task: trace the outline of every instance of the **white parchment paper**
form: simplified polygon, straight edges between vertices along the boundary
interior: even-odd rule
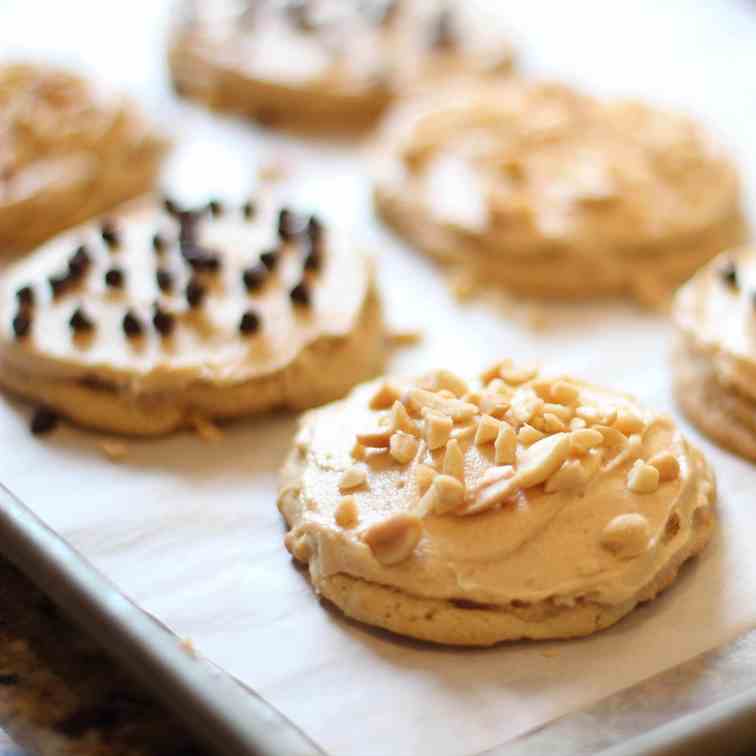
[[[0,479],[146,609],[193,642],[201,652],[258,691],[332,754],[471,756],[725,642],[756,625],[756,572],[753,555],[756,471],[752,465],[714,447],[689,427],[716,467],[720,489],[720,528],[707,552],[687,568],[669,591],[608,631],[579,641],[503,645],[489,650],[451,650],[406,641],[348,622],[316,600],[304,575],[294,567],[282,545],[283,525],[275,507],[275,474],[288,448],[296,420],[289,415],[233,424],[220,443],[209,445],[187,434],[160,441],[129,442],[128,458],[118,465],[106,459],[96,445],[103,437],[66,426],[46,440],[34,439],[27,430],[29,407],[4,398],[0,400]],[[390,321],[424,331],[424,343],[397,356],[392,367],[405,373],[445,364],[475,372],[496,357],[512,355],[633,392],[648,403],[674,412],[667,367],[669,327],[664,319],[615,302],[578,306],[510,306],[497,300],[456,305],[431,264],[413,254],[376,223],[370,212],[368,187],[353,149],[271,135],[170,101],[163,78],[159,47],[169,6],[140,0],[127,4],[7,2],[0,4],[0,54],[32,51],[100,73],[139,94],[177,136],[179,148],[165,178],[189,199],[209,193],[238,198],[253,185],[254,167],[274,157],[291,166],[290,191],[303,204],[354,227],[356,236],[377,253]],[[739,156],[751,198],[756,181],[756,162],[751,144],[756,136],[756,8],[750,2],[648,2],[622,4],[482,3],[483,9],[512,27],[528,71],[561,77],[603,93],[636,94],[689,109],[706,119]],[[532,328],[534,314],[546,327]]]

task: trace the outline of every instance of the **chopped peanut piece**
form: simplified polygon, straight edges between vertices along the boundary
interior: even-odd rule
[[[600,541],[602,546],[620,558],[631,558],[642,553],[647,549],[650,537],[648,521],[643,515],[636,513],[629,513],[614,517],[605,527],[602,533]]]
[[[512,427],[505,422],[500,422],[498,431],[494,446],[494,461],[496,465],[510,464],[514,463],[517,443],[517,438]]]
[[[509,402],[500,395],[490,392],[486,392],[482,395],[478,405],[482,414],[489,415],[498,418],[502,418],[510,406]]]
[[[628,475],[627,485],[630,490],[636,493],[643,494],[647,494],[655,492],[658,488],[660,475],[658,469],[646,463],[639,459],[635,462]]]
[[[545,487],[545,492],[550,493],[579,488],[587,483],[585,471],[579,460],[574,459],[565,461],[562,465],[547,481]]]
[[[544,423],[544,429],[546,433],[550,433],[563,432],[567,430],[567,427],[561,419],[552,413],[544,413],[543,417]]]
[[[562,420],[566,422],[572,419],[573,415],[573,410],[569,407],[560,404],[548,402],[544,404],[543,409],[544,414],[549,413],[554,414]]]
[[[600,446],[604,441],[604,436],[598,430],[586,428],[574,430],[570,435],[571,448],[572,452],[580,455],[584,455],[591,449]]]
[[[367,448],[388,448],[393,429],[390,427],[386,427],[379,429],[358,433],[356,437],[358,443]]]
[[[434,412],[427,412],[424,420],[425,430],[425,439],[430,450],[434,450],[445,446],[448,440],[453,426],[453,422],[451,418]]]
[[[528,423],[536,415],[541,413],[544,403],[531,389],[525,389],[523,390],[518,390],[513,397],[510,406],[514,417],[521,423]]]
[[[480,375],[480,379],[482,384],[486,386],[495,378],[499,377],[499,372],[503,365],[504,364],[500,362],[493,365],[482,373]]]
[[[517,438],[524,446],[529,446],[545,437],[544,433],[530,425],[525,425],[518,431]]]
[[[553,380],[548,378],[537,378],[530,383],[530,387],[534,390],[537,395],[546,401],[552,398],[552,390]]]
[[[567,433],[556,433],[537,442],[525,450],[520,461],[515,477],[522,488],[529,488],[544,481],[558,470],[569,454],[570,448],[570,439]]]
[[[656,468],[659,472],[659,478],[660,482],[665,482],[675,480],[679,477],[680,467],[678,460],[671,452],[660,452],[649,459],[648,464]]]
[[[463,504],[465,491],[464,485],[457,478],[442,474],[435,477],[430,487],[419,503],[419,512],[442,515],[457,509]]]
[[[518,385],[526,382],[534,378],[538,372],[537,368],[533,367],[502,366],[499,371],[499,376],[508,383],[514,385]]]
[[[515,493],[519,487],[511,465],[490,469],[499,471],[493,480],[488,485],[483,485],[483,480],[490,476],[484,476],[471,501],[459,514],[466,516],[477,514],[491,509],[503,503]]]
[[[467,403],[455,398],[444,397],[426,390],[417,388],[412,388],[407,393],[407,400],[420,409],[425,408],[450,417],[456,421],[468,420],[478,414],[478,407],[473,404]]]
[[[391,428],[396,431],[402,431],[414,435],[420,435],[416,423],[411,419],[402,403],[398,400],[393,403],[391,411]]]
[[[369,527],[362,535],[362,540],[368,545],[376,559],[383,565],[390,566],[401,562],[410,557],[419,542],[422,535],[422,521],[415,515],[405,512],[392,515],[388,518]]]
[[[447,442],[443,465],[443,473],[456,478],[464,483],[464,456],[457,440],[453,439]]]
[[[484,414],[479,421],[475,435],[474,442],[476,446],[484,445],[493,442],[497,437],[499,432],[500,422],[489,415]]]
[[[293,531],[289,531],[284,538],[284,545],[294,558],[302,562],[308,561],[312,555],[313,551],[311,541],[306,534],[297,533]]]
[[[397,431],[391,436],[389,448],[389,452],[394,459],[401,464],[408,464],[414,457],[418,448],[418,442],[415,437],[402,431]]]
[[[645,428],[645,423],[639,415],[630,409],[620,408],[617,413],[616,420],[612,423],[606,423],[611,424],[621,432],[626,435],[642,432]]]
[[[369,408],[374,410],[387,409],[391,407],[395,402],[401,398],[401,390],[398,385],[390,381],[384,381],[369,402]]]
[[[359,518],[359,512],[356,498],[352,494],[341,498],[334,514],[334,518],[337,524],[341,527],[347,529],[353,528],[357,525]]]
[[[439,389],[445,389],[451,391],[454,396],[459,397],[463,397],[468,391],[467,383],[461,378],[450,371],[446,370],[439,370],[436,375],[436,382]]]
[[[586,406],[578,406],[575,412],[576,416],[585,420],[589,424],[598,423],[601,418],[601,415],[597,408]]]
[[[418,464],[415,470],[415,476],[418,488],[421,495],[427,491],[434,479],[438,474],[434,468],[424,464]]]
[[[365,484],[367,480],[367,471],[364,464],[359,463],[353,465],[344,471],[339,481],[339,487],[341,491],[350,490],[359,487]]]
[[[570,422],[569,426],[571,431],[582,429],[587,427],[586,421],[582,418],[578,417],[574,417]]]
[[[451,433],[451,438],[457,440],[457,441],[466,443],[472,439],[475,435],[477,426],[473,424],[461,427],[454,428]]]
[[[366,455],[366,450],[364,446],[356,439],[351,450],[351,456],[355,459],[360,460],[364,460]]]
[[[579,399],[579,390],[572,383],[561,380],[553,384],[551,391],[551,395],[555,401],[564,404],[573,404]]]

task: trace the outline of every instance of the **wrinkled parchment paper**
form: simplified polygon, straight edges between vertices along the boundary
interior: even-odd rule
[[[233,424],[216,445],[186,434],[160,441],[128,442],[128,455],[119,464],[106,459],[98,445],[104,437],[65,426],[49,439],[34,439],[26,429],[30,408],[2,397],[0,401],[0,479],[147,610],[194,643],[199,651],[258,691],[332,754],[471,756],[717,646],[756,626],[754,466],[714,447],[686,425],[715,463],[720,487],[720,527],[708,551],[687,568],[669,591],[608,631],[579,641],[503,645],[489,650],[452,650],[406,641],[348,622],[316,600],[304,575],[294,567],[282,545],[284,528],[274,504],[276,473],[290,443],[296,419],[283,416]],[[253,186],[256,167],[273,161],[290,168],[290,193],[304,205],[354,227],[356,237],[378,255],[389,320],[398,327],[419,328],[426,335],[420,346],[397,355],[392,368],[407,373],[438,365],[466,366],[472,374],[496,357],[511,355],[631,391],[648,403],[674,412],[667,367],[670,330],[664,318],[616,302],[573,307],[515,304],[495,298],[458,306],[433,267],[380,228],[370,213],[368,187],[354,152],[341,145],[314,143],[268,134],[169,100],[159,49],[169,6],[144,0],[121,5],[74,2],[63,5],[7,0],[0,8],[0,54],[31,50],[102,75],[139,95],[178,136],[178,151],[165,176],[169,186],[179,186],[187,201],[210,193],[238,199]],[[747,2],[665,3],[663,9],[651,0],[623,5],[586,3],[484,4],[513,29],[528,71],[564,78],[603,93],[641,94],[656,101],[684,107],[705,118],[738,155],[752,199],[756,182],[756,101],[747,95],[756,67],[756,10]]]

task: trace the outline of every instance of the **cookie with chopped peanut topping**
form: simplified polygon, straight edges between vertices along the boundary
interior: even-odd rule
[[[557,638],[585,635],[609,626],[671,584],[683,563],[706,546],[714,525],[715,486],[711,469],[699,451],[682,436],[672,419],[643,407],[632,397],[567,377],[546,377],[503,360],[471,382],[443,369],[414,380],[384,379],[358,386],[347,398],[305,414],[282,475],[278,505],[290,528],[284,542],[296,560],[307,564],[314,589],[353,618],[416,638],[457,645],[490,645],[503,640]]]
[[[18,63],[0,64],[0,253],[14,253],[27,250],[62,230],[152,189],[167,145],[166,141],[142,115],[133,102],[71,72],[45,65]]]
[[[388,114],[375,142],[375,203],[383,218],[411,243],[442,261],[465,281],[465,290],[476,285],[501,285],[517,294],[574,299],[628,294],[649,305],[661,304],[700,265],[747,236],[740,187],[734,164],[695,121],[638,102],[600,101],[562,85],[509,79],[501,81],[467,81],[402,101]]]
[[[284,408],[303,409],[343,396],[352,386],[380,372],[385,354],[384,330],[371,260],[352,245],[350,237],[317,217],[262,196],[238,204],[212,199],[198,207],[182,207],[170,199],[149,197],[57,237],[5,272],[0,281],[0,386],[43,407],[33,422],[34,432],[50,431],[58,414],[84,425],[125,434],[159,435],[192,425],[202,433],[213,433],[212,421]]]
[[[372,125],[392,100],[413,87],[435,83],[462,72],[485,76],[510,71],[513,51],[486,15],[476,11],[471,2],[439,0],[247,0],[184,0],[181,20],[173,34],[168,57],[176,91],[215,109],[239,113],[269,125],[312,131],[355,131]]]

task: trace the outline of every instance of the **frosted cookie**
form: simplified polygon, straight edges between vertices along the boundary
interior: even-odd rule
[[[464,271],[475,281],[499,285],[526,295],[574,298],[630,293],[642,301],[657,304],[706,260],[745,237],[745,221],[741,211],[739,181],[733,166],[696,123],[686,118],[633,102],[601,102],[559,85],[510,80],[466,83],[401,103],[388,115],[376,143],[376,204],[384,219],[415,246]]]
[[[75,225],[126,200],[151,190],[166,147],[165,141],[143,118],[134,104],[124,97],[106,91],[74,74],[48,66],[16,64],[0,66],[0,253],[26,250],[68,227]]]
[[[291,529],[284,542],[295,558],[308,565],[314,588],[352,618],[420,639],[460,645],[489,645],[503,640],[557,638],[585,635],[609,626],[671,584],[682,564],[705,546],[713,529],[715,490],[712,472],[700,452],[686,441],[670,418],[641,407],[634,398],[568,378],[548,379],[504,361],[470,384],[448,371],[438,371],[413,382],[386,380],[361,385],[343,400],[306,414],[282,474],[279,507]]]
[[[81,226],[51,241],[8,270],[0,281],[0,385],[82,425],[128,434],[159,435],[187,426],[202,427],[208,419],[232,418],[282,408],[304,409],[333,399],[380,370],[384,355],[384,333],[371,262],[343,234],[312,217],[262,198],[236,207],[213,200],[200,209],[185,210],[170,200],[142,199],[101,221]]]
[[[174,34],[169,54],[170,67],[177,91],[216,109],[243,114],[268,124],[307,129],[356,130],[372,124],[392,98],[414,86],[440,80],[464,71],[485,74],[510,70],[512,51],[471,3],[443,3],[436,0],[285,0],[248,0],[244,2],[216,2],[185,2],[184,18]]]
[[[752,460],[756,460],[756,343],[753,338],[756,325],[756,250],[752,247],[723,254],[703,268],[679,290],[676,297],[674,315],[678,336],[672,367],[677,401],[688,416],[700,429],[722,445]]]

